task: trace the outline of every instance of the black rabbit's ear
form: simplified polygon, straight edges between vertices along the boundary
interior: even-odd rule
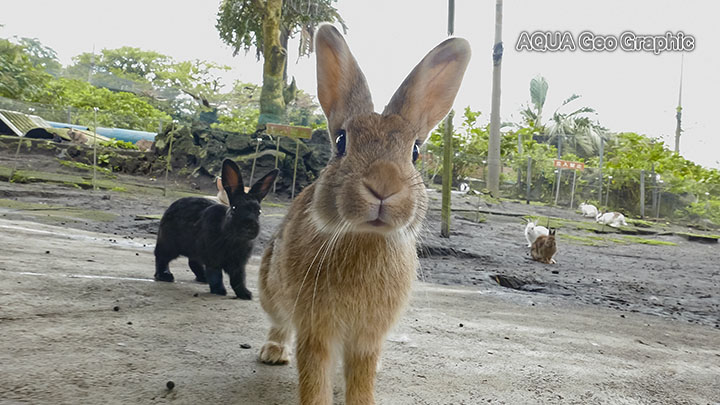
[[[260,201],[266,196],[274,182],[276,178],[279,173],[279,169],[273,169],[253,185],[248,194],[252,196],[257,198],[258,201]]]
[[[225,159],[223,162],[222,173],[222,184],[229,197],[233,194],[238,190],[244,192],[242,176],[241,176],[239,168],[235,162],[229,159]]]

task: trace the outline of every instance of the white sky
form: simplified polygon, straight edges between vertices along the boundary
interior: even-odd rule
[[[685,54],[683,93],[683,136],[680,150],[687,158],[709,167],[720,167],[720,140],[716,118],[720,85],[720,35],[715,2],[692,0],[595,1],[559,0],[539,2],[505,0],[504,5],[503,36],[505,47],[502,70],[502,119],[516,121],[520,110],[529,100],[529,81],[540,73],[549,83],[545,117],[574,92],[583,97],[573,103],[595,107],[600,123],[614,131],[633,131],[664,139],[671,148],[674,144],[675,112],[678,95],[680,54],[669,52],[657,56],[650,53],[630,53],[619,50],[601,53],[571,52],[542,53],[516,52],[514,48],[521,31],[569,31],[575,38],[583,31],[618,36],[627,29],[639,34],[661,35],[669,30],[695,36],[696,50]],[[54,1],[24,0],[5,3],[0,20],[2,37],[19,36],[35,37],[57,51],[63,64],[70,63],[72,56],[95,49],[133,46],[168,54],[178,60],[195,59],[209,60],[233,66],[227,77],[228,84],[235,79],[258,83],[262,80],[261,63],[255,61],[254,52],[233,58],[231,50],[221,42],[214,26],[219,1],[127,0],[120,2],[81,0]],[[406,75],[429,50],[447,36],[447,0],[341,0],[336,4],[349,27],[346,39],[365,73],[374,97],[376,110],[381,110]],[[458,112],[468,105],[483,112],[483,119],[489,121],[495,1],[456,0],[455,34],[470,40],[473,56],[455,105]],[[311,94],[316,94],[314,57],[297,60],[297,41],[290,44],[289,74],[296,77],[299,87]]]

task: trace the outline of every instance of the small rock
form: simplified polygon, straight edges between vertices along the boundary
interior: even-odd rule
[[[175,386],[175,383],[172,381],[168,381],[166,384],[166,386],[168,390],[172,390]]]
[[[246,343],[244,343],[240,345],[240,348],[245,349],[250,349],[251,347],[251,345]]]
[[[197,297],[200,295],[198,293],[194,293],[193,296],[193,297]]]
[[[463,328],[461,327],[464,327],[463,323],[461,323],[460,322],[459,327]]]
[[[120,308],[119,306],[115,306],[114,305],[113,310],[117,312],[118,310],[119,312]]]
[[[551,273],[554,274],[559,274],[559,271],[557,270],[552,270]]]
[[[139,256],[139,253],[136,252],[135,255],[138,256]]]
[[[133,324],[132,321],[128,321],[127,323],[128,325],[132,325]]]
[[[50,254],[50,251],[48,250],[44,252],[46,253],[44,254]]]

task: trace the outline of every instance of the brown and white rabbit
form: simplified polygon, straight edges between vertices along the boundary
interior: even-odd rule
[[[557,262],[553,258],[557,250],[555,235],[556,230],[551,228],[548,235],[540,235],[533,243],[531,249],[531,255],[534,260],[548,264],[553,264]]]
[[[303,191],[293,203],[283,223],[265,250],[261,263],[259,284],[260,300],[272,323],[268,339],[258,355],[263,363],[284,364],[289,361],[289,345],[294,330],[296,337],[296,353],[301,404],[326,405],[332,402],[333,353],[340,353],[343,359],[347,404],[373,404],[376,369],[385,336],[406,305],[418,265],[416,242],[427,208],[427,197],[422,179],[414,165],[421,144],[426,140],[429,132],[448,112],[452,105],[470,57],[469,42],[459,38],[448,39],[436,47],[418,64],[401,85],[381,114],[375,113],[365,78],[342,36],[332,25],[322,25],[316,35],[318,98],[328,121],[334,155],[317,180]]]

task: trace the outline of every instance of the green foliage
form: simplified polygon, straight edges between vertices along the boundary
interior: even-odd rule
[[[31,98],[36,94],[42,91],[46,83],[52,79],[52,76],[44,71],[43,67],[36,67],[33,63],[30,56],[25,50],[23,46],[14,44],[8,40],[0,38],[0,96],[15,99],[24,99]]]
[[[217,16],[216,27],[223,42],[233,48],[233,55],[237,55],[242,50],[247,52],[254,46],[258,60],[263,53],[264,37],[262,22],[265,13],[264,2],[249,0],[222,0]],[[309,54],[310,45],[315,26],[323,22],[339,22],[346,29],[345,24],[334,5],[337,0],[284,0],[282,4],[281,23],[281,43],[287,44],[289,38],[300,32],[302,37],[299,55]]]
[[[124,149],[139,149],[131,142],[114,139],[112,139],[107,141],[102,141],[100,142],[100,146],[109,148]]]
[[[229,111],[229,115],[219,115],[218,120],[219,122],[211,124],[211,127],[226,131],[248,134],[254,133],[256,129],[259,115],[259,109],[247,107],[245,108],[233,109]]]
[[[48,82],[44,89],[30,101],[54,105],[58,105],[75,107],[74,120],[85,125],[94,121],[93,107],[97,107],[100,110],[97,115],[97,126],[105,126],[146,130],[151,131],[156,130],[158,120],[169,121],[170,117],[131,93],[123,92],[113,92],[105,88],[98,88],[88,83],[79,80],[59,78]]]
[[[230,67],[207,61],[196,60],[186,61],[176,61],[171,57],[157,52],[131,47],[122,47],[115,49],[103,49],[99,54],[83,53],[73,58],[73,64],[66,69],[66,76],[81,80],[91,80],[91,84],[117,91],[132,92],[143,96],[156,108],[162,110],[176,118],[195,118],[198,114],[212,110],[211,104],[218,102],[216,99],[221,88],[219,77],[221,72],[229,70]]]

